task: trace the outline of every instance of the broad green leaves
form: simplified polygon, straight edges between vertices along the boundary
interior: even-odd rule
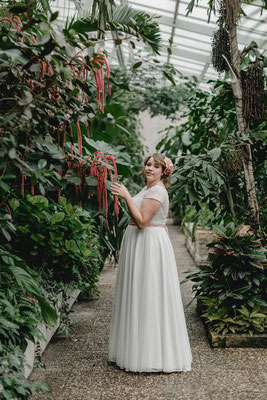
[[[56,224],[63,221],[64,217],[65,217],[65,213],[63,212],[58,212],[54,214],[53,214],[51,218],[51,222],[52,224]]]
[[[219,148],[215,148],[211,149],[208,153],[211,157],[213,162],[214,161],[215,161],[220,157],[221,153],[221,149]]]
[[[57,318],[57,314],[55,310],[43,297],[38,286],[38,282],[35,277],[33,271],[26,267],[25,263],[20,259],[12,255],[8,255],[8,253],[0,249],[0,256],[4,264],[0,267],[0,274],[2,277],[6,274],[13,276],[13,278],[17,283],[18,287],[22,289],[29,296],[33,296],[39,303],[42,316],[45,322],[50,325],[55,325]]]

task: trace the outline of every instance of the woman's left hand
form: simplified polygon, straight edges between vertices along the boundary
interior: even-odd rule
[[[116,195],[122,198],[127,199],[127,197],[131,197],[126,187],[122,184],[117,182],[113,182],[110,186],[111,190],[113,195]]]

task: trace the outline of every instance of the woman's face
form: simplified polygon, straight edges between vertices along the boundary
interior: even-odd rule
[[[163,173],[161,164],[160,164],[156,161],[155,161],[153,157],[150,157],[147,162],[145,166],[145,175],[147,184],[151,184],[160,181],[162,174]]]

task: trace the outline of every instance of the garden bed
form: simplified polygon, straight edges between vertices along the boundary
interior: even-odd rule
[[[202,266],[207,264],[208,251],[206,245],[214,240],[214,235],[215,235],[213,231],[205,228],[196,228],[194,238],[192,234],[193,230],[193,223],[185,223],[185,234],[186,246],[190,254],[194,260],[197,266]]]
[[[201,311],[199,305],[198,298],[197,301],[197,311],[203,323],[207,336],[209,343],[212,348],[233,348],[237,347],[250,348],[267,348],[267,334],[256,334],[256,333],[251,336],[248,334],[243,334],[239,333],[235,334],[220,334],[209,329],[206,323],[204,318],[200,316]]]
[[[43,352],[51,339],[57,330],[60,324],[60,319],[58,319],[56,325],[52,328],[47,328],[44,323],[39,323],[38,328],[44,336],[45,340],[38,341],[34,342],[27,340],[28,344],[24,354],[25,356],[24,371],[24,375],[27,379],[34,367],[34,363],[36,355],[40,356]],[[67,294],[68,300],[67,302],[70,309],[79,295],[81,290],[77,289],[72,292]],[[58,302],[57,309],[59,309],[61,305],[62,301],[62,293],[58,297]]]

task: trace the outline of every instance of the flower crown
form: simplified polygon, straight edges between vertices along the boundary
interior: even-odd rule
[[[164,160],[166,167],[164,171],[164,174],[168,176],[169,175],[170,175],[172,171],[174,166],[173,165],[172,161],[169,158],[165,157],[164,156]]]

